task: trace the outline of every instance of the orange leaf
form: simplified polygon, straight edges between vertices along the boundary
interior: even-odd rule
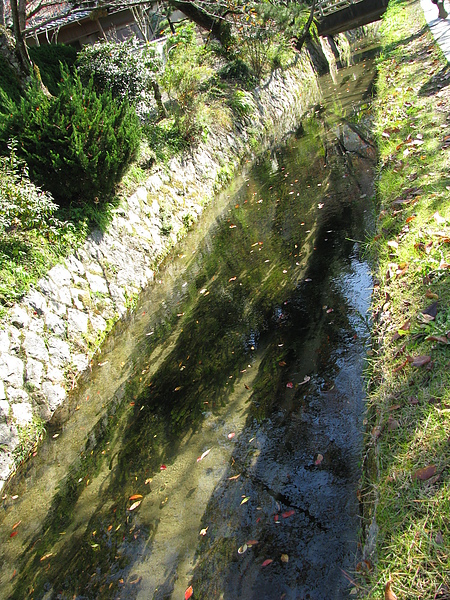
[[[186,589],[185,594],[185,600],[189,600],[189,598],[191,598],[193,594],[193,588],[194,587],[190,586]]]
[[[267,566],[273,562],[273,559],[266,559],[262,564],[261,566],[263,567]]]
[[[429,465],[429,466],[419,469],[418,470],[414,472],[412,476],[413,480],[420,479],[418,480],[424,481],[430,479],[436,472],[436,465]]]
[[[129,501],[136,500],[144,497],[140,494],[135,494],[129,497]]]
[[[13,531],[15,529],[20,525],[21,521],[21,520],[20,520],[14,524],[12,528]]]

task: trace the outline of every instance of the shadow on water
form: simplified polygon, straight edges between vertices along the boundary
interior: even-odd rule
[[[361,441],[363,392],[361,374],[370,281],[360,244],[370,223],[374,151],[353,126],[311,119],[288,143],[265,154],[236,188],[226,208],[217,215],[201,243],[183,246],[184,255],[169,258],[165,268],[175,272],[170,295],[158,294],[158,281],[134,312],[141,319],[124,376],[89,429],[87,445],[72,462],[42,520],[14,558],[1,557],[3,598],[177,598],[192,580],[196,598],[343,598],[347,583],[342,571],[352,571],[356,552],[358,459]],[[115,346],[130,344],[123,324],[115,332]],[[73,398],[73,419],[89,386],[87,382]],[[17,486],[26,494],[24,479]]]

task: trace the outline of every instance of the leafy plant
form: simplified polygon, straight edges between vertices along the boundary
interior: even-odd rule
[[[113,99],[110,90],[97,95],[92,78],[85,87],[77,74],[71,75],[65,69],[57,97],[47,97],[36,82],[32,84],[18,106],[9,103],[9,112],[0,127],[0,139],[6,144],[10,138],[17,137],[20,141],[17,150],[18,155],[26,161],[32,179],[51,193],[60,205],[66,205],[72,202],[102,202],[106,200],[137,152],[140,138],[140,130],[136,113],[126,100],[118,102]]]

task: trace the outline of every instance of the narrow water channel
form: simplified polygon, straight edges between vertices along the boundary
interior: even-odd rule
[[[358,556],[358,489],[364,413],[363,360],[368,335],[367,312],[372,280],[362,251],[373,216],[372,203],[375,150],[353,118],[373,75],[369,60],[339,72],[335,83],[325,78],[323,105],[285,143],[267,152],[210,207],[185,241],[169,259],[132,314],[114,329],[89,377],[79,383],[39,451],[6,490],[1,510],[0,598],[180,600],[191,585],[194,599],[346,599]]]

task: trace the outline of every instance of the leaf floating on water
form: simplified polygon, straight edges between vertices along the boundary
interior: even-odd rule
[[[162,471],[167,469],[166,464],[165,466],[164,464],[160,466],[160,470]]]
[[[19,532],[17,531],[12,531],[12,532],[9,537],[12,538],[16,536],[16,534],[17,536]]]
[[[247,503],[250,498],[251,497],[244,497],[241,502],[240,505]]]
[[[211,449],[209,449],[204,452],[203,453],[200,457],[197,458],[197,462],[200,462],[202,460],[210,453]]]
[[[248,548],[248,546],[249,545],[245,544],[244,545],[238,548],[238,554],[242,554],[246,552]]]
[[[280,519],[278,514],[275,514],[274,517],[274,522],[278,523],[280,520]]]
[[[324,458],[322,454],[319,453],[317,456],[317,457],[314,464],[316,465],[320,465],[322,462]]]
[[[135,494],[129,497],[129,501],[135,500],[143,498],[144,497],[140,494]]]
[[[190,586],[186,589],[185,594],[185,600],[189,600],[192,597],[193,593],[193,588],[194,587]]]
[[[140,500],[135,502],[127,509],[130,511],[130,512],[134,510],[140,505],[142,501]]]
[[[261,566],[263,567],[267,566],[273,562],[273,559],[266,559],[262,564]]]
[[[311,380],[311,377],[307,375],[306,374],[302,382],[301,382],[297,385],[303,385],[307,383]]]
[[[51,553],[48,553],[42,556],[40,559],[41,562],[47,559],[53,555],[53,553],[49,552]]]
[[[291,382],[288,382],[286,385],[287,388],[292,389],[294,386],[295,385]]]
[[[228,439],[231,439],[235,437],[235,432],[231,432],[227,435]]]
[[[295,510],[291,509],[287,511],[281,514],[283,518],[287,518],[295,514]]]
[[[230,282],[234,281],[238,278],[236,276],[232,277],[227,281]]]
[[[425,481],[431,478],[436,472],[436,465],[429,465],[429,466],[419,469],[418,470],[414,472],[412,476],[413,480],[417,480]]]
[[[279,364],[279,366],[284,367],[285,367],[287,363],[283,360],[284,361],[280,361]]]
[[[289,561],[289,556],[286,554],[281,554],[281,558],[280,556],[281,562],[285,563],[288,563]]]
[[[20,520],[14,524],[12,528],[12,530],[14,530],[20,525],[22,521]]]
[[[228,478],[230,480],[237,480],[241,475],[240,473],[236,475]]]
[[[209,527],[207,527],[202,529],[201,529],[199,533],[199,535],[204,536],[206,535]]]
[[[248,540],[250,541],[246,541],[248,542],[246,543],[248,547],[251,547],[258,544],[258,541],[256,540]]]
[[[228,227],[231,229],[238,227],[237,226],[233,224]]]

